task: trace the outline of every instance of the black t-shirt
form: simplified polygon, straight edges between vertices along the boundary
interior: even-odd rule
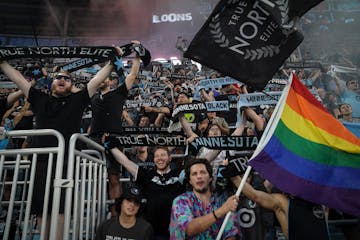
[[[65,97],[57,98],[32,87],[31,86],[29,93],[29,102],[31,103],[33,112],[36,117],[36,129],[54,129],[60,132],[64,137],[66,142],[70,140],[71,135],[80,131],[81,121],[84,109],[88,104],[90,100],[88,92],[86,88],[76,93],[73,93]],[[47,136],[43,137],[33,137],[32,146],[39,147],[56,146],[57,142],[56,138],[51,136]]]
[[[14,130],[22,130],[33,129],[34,125],[33,127],[33,116],[23,116],[16,126],[15,126]]]
[[[260,240],[264,239],[265,234],[266,230],[264,226],[263,225],[261,217],[261,208],[257,203],[250,200],[243,196],[240,197],[239,208],[239,212],[240,224],[242,232],[244,239],[251,240]]]
[[[269,230],[273,228],[274,216],[273,211],[263,208],[255,202],[249,199],[242,195],[240,195],[239,208],[239,214],[241,230],[243,235],[243,239],[250,240],[263,240],[266,234]],[[251,184],[254,188],[258,190],[265,191],[263,183],[263,179],[257,174],[253,173],[251,177]]]
[[[235,125],[237,121],[237,110],[232,108],[232,109],[229,110],[229,112],[217,112],[217,116],[222,117],[223,117],[230,126]],[[216,102],[217,101],[229,101],[229,104],[237,104],[237,95],[233,94],[222,94],[215,97]]]
[[[118,216],[105,221],[100,224],[97,230],[96,235],[96,240],[118,239],[125,240],[134,240],[132,239],[139,240],[153,240],[153,231],[152,227],[148,222],[143,219],[138,217],[134,226],[130,228],[125,228],[120,225]]]
[[[91,134],[114,133],[122,133],[122,116],[123,106],[127,98],[128,91],[126,87],[126,84],[122,84],[117,88],[103,95],[99,93],[95,94],[91,99],[92,111]]]
[[[321,205],[313,203],[304,200],[298,199],[290,199],[289,204],[288,228],[289,236],[289,240],[300,240],[304,239],[309,240],[329,240],[325,218],[325,214]]]
[[[0,121],[3,117],[3,116],[5,113],[7,109],[7,97],[3,98],[1,98],[0,101]]]
[[[172,169],[168,174],[161,175],[155,170],[147,170],[139,166],[136,183],[140,185],[147,200],[145,211],[145,217],[152,225],[154,229],[155,235],[160,235],[164,236],[169,237],[169,232],[168,230],[170,222],[170,218],[171,210],[173,199],[185,191],[185,186],[179,182],[180,169]]]

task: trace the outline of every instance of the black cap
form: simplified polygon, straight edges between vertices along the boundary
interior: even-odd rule
[[[198,120],[199,124],[200,123],[205,120],[207,119],[208,121],[208,117],[206,113],[200,113],[198,117],[199,117]]]
[[[142,200],[142,196],[141,191],[139,187],[133,183],[128,183],[123,190],[123,192],[120,197],[120,202],[125,199],[128,200],[133,200],[136,202],[141,204],[143,199]]]

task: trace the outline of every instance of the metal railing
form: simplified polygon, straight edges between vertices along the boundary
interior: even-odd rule
[[[32,136],[56,136],[59,145],[53,147],[0,150],[0,196],[3,200],[4,194],[9,195],[8,199],[1,201],[0,209],[7,209],[5,226],[2,237],[3,240],[14,239],[32,239],[34,234],[39,234],[39,239],[54,239],[63,230],[63,239],[95,239],[95,230],[98,224],[105,219],[107,199],[107,173],[105,159],[104,148],[88,138],[80,134],[74,134],[71,138],[69,144],[66,175],[63,175],[65,144],[63,136],[55,130],[45,129],[41,130],[26,130],[5,132],[7,137]],[[48,214],[50,186],[53,185],[53,195],[49,236],[46,236],[46,224],[42,224],[39,233],[35,228],[35,216],[30,214],[34,189],[34,182],[36,169],[39,154],[47,156],[48,165],[46,173],[44,204],[42,219],[44,223],[48,220]],[[58,221],[62,188],[65,192],[64,228],[58,230]],[[16,220],[16,233],[9,233],[14,224],[13,214],[14,208],[19,210]],[[86,144],[87,149],[83,150],[77,148],[78,143]],[[13,171],[11,180],[9,178],[9,171]],[[52,176],[52,168],[55,168],[55,175]]]
[[[95,230],[101,221],[105,219],[107,194],[106,192],[107,176],[104,148],[85,136],[80,134],[75,134],[70,138],[67,176],[67,180],[73,188],[67,188],[66,193],[64,223],[64,239],[69,239],[70,233],[71,233],[73,239],[95,239]],[[86,143],[89,149],[83,151],[76,149],[76,144],[79,142]],[[74,213],[71,215],[71,207]],[[72,195],[74,191],[74,200]],[[71,224],[72,229],[69,228]]]
[[[34,187],[35,171],[39,154],[48,155],[48,161],[47,176],[45,186],[44,206],[43,210],[42,219],[46,223],[49,203],[49,192],[51,181],[51,171],[54,159],[54,154],[56,154],[56,164],[55,179],[60,179],[62,175],[62,171],[64,155],[65,143],[63,136],[57,131],[49,129],[43,129],[41,130],[28,130],[10,131],[6,133],[6,137],[35,136],[43,136],[48,135],[56,137],[58,141],[58,145],[54,147],[37,148],[15,149],[0,150],[0,179],[1,195],[8,190],[6,186],[11,185],[10,197],[7,201],[1,200],[1,207],[7,206],[7,214],[2,239],[5,240],[9,239],[10,230],[13,214],[14,206],[20,206],[20,213],[16,220],[17,226],[23,226],[20,232],[20,227],[17,227],[17,235],[21,235],[21,239],[27,239],[27,235],[31,234],[30,223],[30,212]],[[59,211],[60,199],[60,186],[54,185],[54,190],[52,208],[51,226],[50,231],[56,232],[56,217]],[[12,177],[12,181],[7,182],[6,175],[10,169],[14,171]],[[40,233],[40,239],[45,239],[45,230],[46,224],[43,224]],[[16,199],[17,189],[21,190],[20,199]],[[25,170],[24,176],[20,177],[20,172],[21,168]],[[31,161],[23,160],[23,158],[31,156]],[[6,158],[15,158],[15,160],[8,161]],[[18,188],[22,184],[22,189]]]

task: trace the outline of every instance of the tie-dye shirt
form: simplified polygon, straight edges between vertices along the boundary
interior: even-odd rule
[[[192,237],[186,236],[185,231],[188,224],[195,218],[203,216],[208,214],[222,206],[229,196],[228,194],[224,194],[218,195],[214,193],[212,194],[209,205],[203,210],[202,203],[196,196],[193,191],[187,191],[174,199],[171,212],[171,220],[169,228],[171,240],[187,239],[206,240],[211,239],[215,239],[220,229],[223,222],[224,218],[220,218],[212,225],[205,231]],[[221,239],[227,239],[227,238],[236,236],[239,240],[241,235],[240,231],[237,214],[232,214],[227,224],[224,232]]]

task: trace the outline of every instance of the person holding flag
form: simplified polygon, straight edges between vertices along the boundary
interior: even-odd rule
[[[327,225],[325,215],[325,210],[323,206],[301,199],[279,191],[273,191],[274,188],[271,183],[265,180],[264,185],[269,192],[254,189],[249,183],[245,183],[242,193],[249,199],[257,203],[262,207],[273,211],[280,225],[282,231],[286,238],[290,240],[299,240],[303,239],[312,240],[326,240],[330,238],[327,229]],[[241,178],[239,175],[231,178],[232,181],[237,188],[240,184]]]
[[[207,159],[199,158],[188,161],[185,168],[185,178],[190,188],[190,190],[180,195],[174,199],[171,210],[170,233],[170,240],[187,239],[214,239],[220,227],[224,215],[229,211],[234,212],[238,205],[239,198],[235,195],[231,195],[227,192],[220,193],[213,192],[211,187],[212,177],[212,167]],[[233,217],[227,226],[225,232],[223,239],[236,239],[241,235],[237,220],[234,214]]]

